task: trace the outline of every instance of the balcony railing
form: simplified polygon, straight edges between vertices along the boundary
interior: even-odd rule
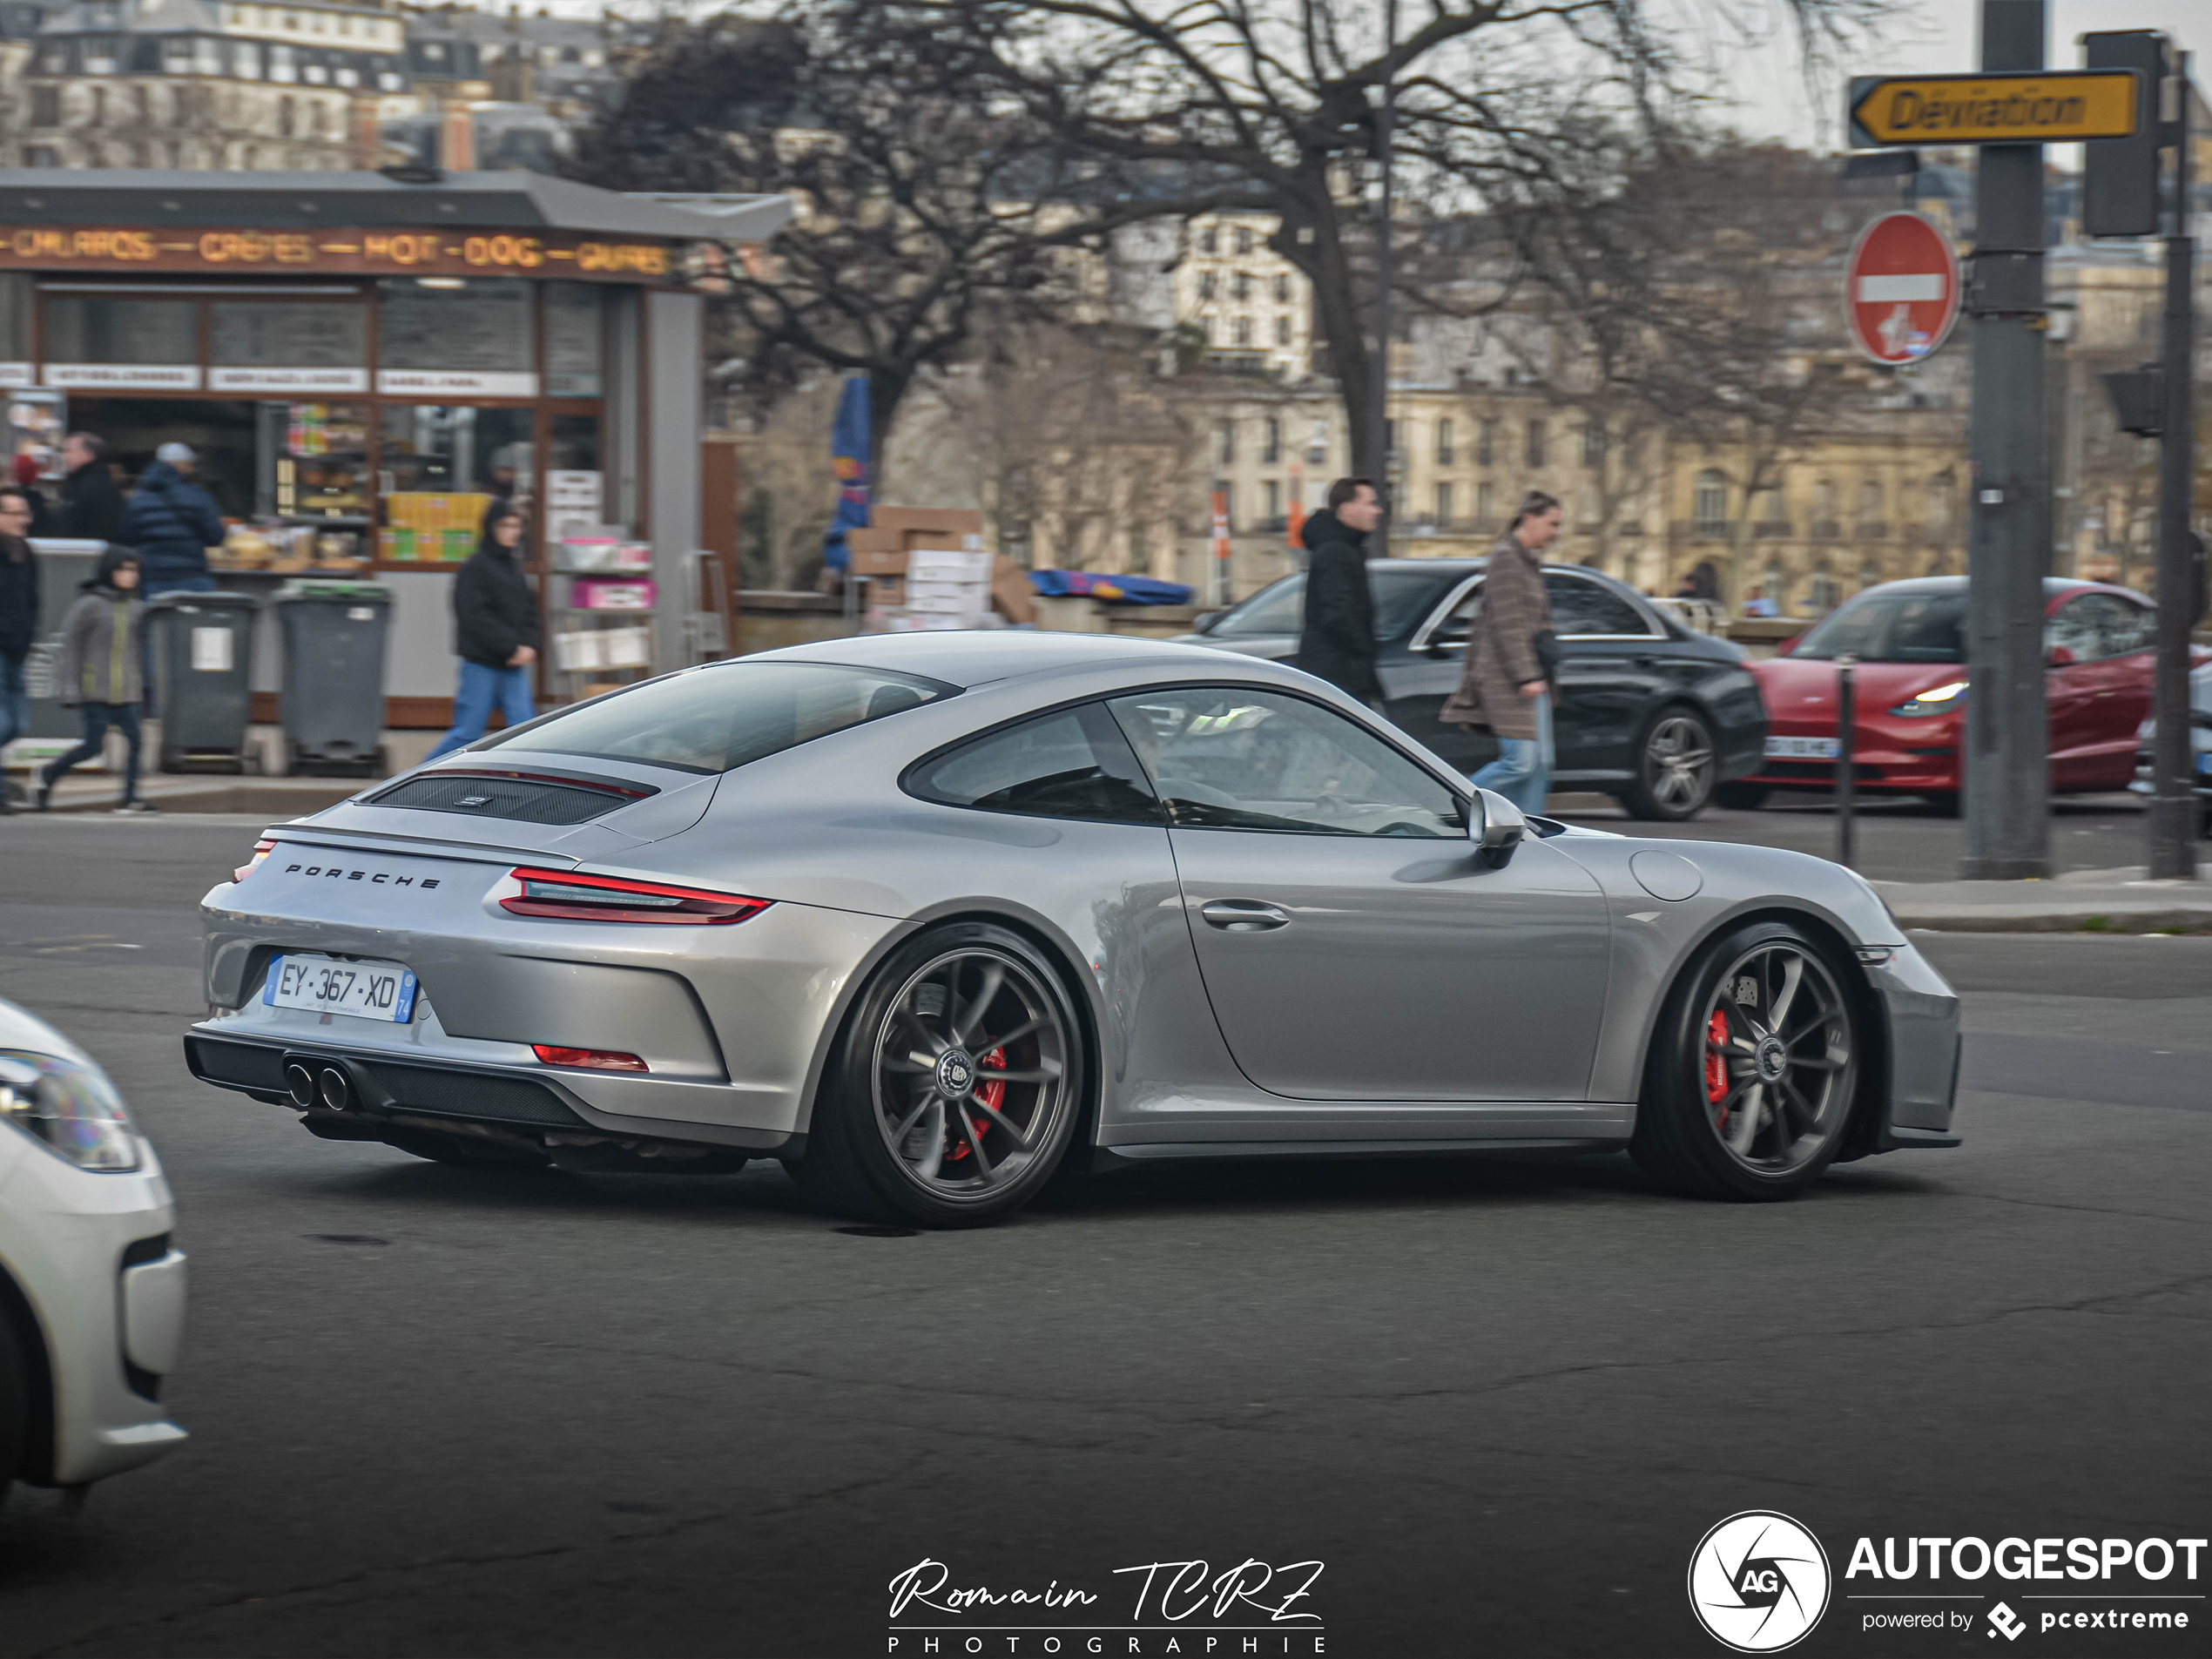
[[[1889,538],[1889,526],[1884,520],[1861,521],[1857,529],[1857,539],[1863,542],[1885,541]]]
[[[1757,539],[1786,539],[1791,535],[1791,525],[1788,520],[1766,520],[1757,522],[1754,526],[1753,534]]]
[[[1819,519],[1812,522],[1810,527],[1810,536],[1815,540],[1838,540],[1842,538],[1842,529],[1839,523],[1832,519]]]

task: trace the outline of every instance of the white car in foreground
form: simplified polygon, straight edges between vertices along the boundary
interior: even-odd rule
[[[172,1247],[173,1201],[151,1144],[138,1133],[116,1089],[91,1058],[41,1020],[0,1000],[0,1495],[13,1480],[71,1489],[152,1460],[182,1441],[186,1433],[167,1420],[158,1398],[180,1347],[185,1298],[185,1258]]]

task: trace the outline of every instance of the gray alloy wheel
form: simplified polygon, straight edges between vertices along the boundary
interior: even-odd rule
[[[1031,1168],[1041,1147],[1057,1144],[1054,1130],[1068,1109],[1069,1034],[1056,1012],[1057,1000],[1022,958],[988,943],[945,951],[912,971],[890,1001],[875,1035],[873,1100],[876,1129],[907,1177],[934,1199],[969,1202],[1011,1187]]]
[[[1680,821],[1693,818],[1710,802],[1716,784],[1717,763],[1715,738],[1703,719],[1689,710],[1678,707],[1663,710],[1646,733],[1637,758],[1636,779],[1623,796],[1623,804],[1633,817],[1648,820]]]
[[[1757,1201],[1793,1197],[1816,1181],[1840,1150],[1858,1091],[1860,1044],[1858,1009],[1829,953],[1795,926],[1777,921],[1749,923],[1710,945],[1670,994],[1650,1054],[1630,1150],[1637,1163],[1660,1183],[1690,1195]]]
[[[805,1151],[789,1172],[818,1203],[861,1219],[940,1227],[982,1225],[1026,1204],[1051,1179],[1084,1114],[1085,1051],[1076,1011],[1051,963],[1029,939],[996,923],[957,922],[929,929],[894,950],[866,987],[844,1027],[838,1052],[813,1106]]]

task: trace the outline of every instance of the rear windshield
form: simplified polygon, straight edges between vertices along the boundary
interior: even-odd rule
[[[1370,572],[1376,639],[1386,642],[1406,631],[1442,596],[1453,577],[1418,571],[1386,570]],[[1305,576],[1301,573],[1283,578],[1224,615],[1208,632],[1208,637],[1219,638],[1298,634],[1302,627]]]
[[[636,762],[704,774],[721,772],[830,733],[950,695],[957,688],[926,678],[840,664],[740,660],[658,679],[505,733],[476,749],[515,743],[531,751]]]
[[[1964,662],[1965,594],[1959,592],[1919,593],[1898,592],[1858,597],[1819,622],[1790,655],[1798,658],[1831,658],[1851,653],[1864,661],[1919,664],[1946,664]]]

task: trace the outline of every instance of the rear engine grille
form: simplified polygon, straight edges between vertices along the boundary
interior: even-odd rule
[[[273,1049],[193,1036],[185,1040],[195,1049],[198,1062],[197,1070],[208,1080],[242,1088],[283,1094],[286,1090],[281,1052]]]
[[[404,1109],[457,1116],[547,1126],[583,1128],[589,1126],[544,1086],[525,1079],[378,1062],[357,1062],[381,1090]]]
[[[369,806],[408,808],[557,826],[579,824],[632,803],[655,792],[628,786],[599,786],[538,778],[499,777],[439,772],[406,779],[363,803]]]

